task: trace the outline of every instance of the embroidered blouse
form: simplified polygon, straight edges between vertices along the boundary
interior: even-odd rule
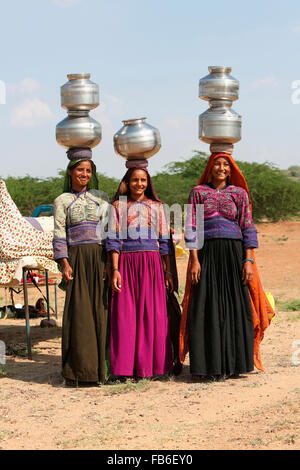
[[[109,205],[108,196],[102,191],[93,189],[80,192],[72,190],[72,192],[61,194],[54,202],[54,236],[53,240],[54,258],[56,260],[63,258],[68,258],[68,247],[76,245],[96,243],[103,244],[105,239],[105,228],[103,226],[107,217]]]
[[[215,238],[223,238],[238,239],[242,240],[245,248],[258,248],[257,231],[252,219],[247,192],[242,188],[231,185],[223,187],[221,190],[217,190],[211,183],[194,187],[190,194],[188,203],[192,205],[191,217],[190,217],[187,226],[196,232],[196,206],[200,204],[204,205],[204,240]],[[190,235],[186,241],[192,242]]]
[[[106,251],[126,252],[149,251],[158,251],[163,255],[171,253],[171,247],[170,234],[162,203],[148,199],[141,201],[134,201],[120,198],[120,200],[116,201],[112,204],[109,219],[109,223],[108,236],[106,242]]]

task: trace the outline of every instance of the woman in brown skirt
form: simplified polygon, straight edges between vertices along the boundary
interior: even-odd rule
[[[107,195],[103,192],[98,190],[98,183],[95,166],[91,159],[93,153],[88,149],[73,149],[68,152],[69,163],[65,181],[64,192],[54,202],[54,235],[53,244],[55,260],[60,264],[66,292],[62,331],[62,373],[67,385],[90,384],[94,383],[105,382],[106,370],[107,306],[107,288],[105,280],[105,264],[106,258],[102,222],[106,218],[109,204]]]

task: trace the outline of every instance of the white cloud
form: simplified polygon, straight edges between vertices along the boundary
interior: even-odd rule
[[[34,127],[55,118],[54,114],[51,111],[47,103],[45,103],[35,97],[34,99],[27,99],[20,105],[14,108],[12,111],[10,119],[10,124],[14,127]]]
[[[23,94],[29,94],[34,93],[40,90],[41,86],[40,82],[34,78],[24,78],[24,79],[17,83],[11,83],[7,84],[7,90],[8,94],[12,95]]]
[[[264,77],[253,82],[252,81],[252,86],[255,88],[275,88],[279,86],[279,83],[276,77],[272,76],[267,76],[269,77]]]
[[[78,3],[78,0],[52,0],[54,3],[60,6],[66,7],[73,6],[74,4]]]

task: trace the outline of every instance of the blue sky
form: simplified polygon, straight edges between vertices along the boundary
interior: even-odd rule
[[[67,73],[90,72],[92,80],[99,84],[101,105],[90,114],[102,124],[103,140],[94,150],[94,159],[99,171],[111,176],[121,177],[125,171],[124,161],[113,153],[112,135],[122,126],[122,119],[147,116],[149,123],[159,128],[162,139],[162,150],[149,161],[149,170],[153,175],[169,162],[190,157],[194,148],[207,152],[210,146],[198,140],[198,115],[207,109],[207,104],[198,98],[198,82],[207,72],[208,65],[227,65],[232,67],[232,75],[240,81],[240,99],[232,106],[243,118],[242,141],[235,146],[234,158],[247,161],[272,162],[283,168],[300,164],[300,150],[298,144],[300,129],[300,104],[292,104],[292,83],[300,78],[300,2],[292,0],[283,1],[255,0],[244,2],[232,0],[208,2],[192,0],[126,0],[13,0],[9,2],[1,0],[1,24],[0,33],[1,43],[0,80],[6,84],[6,104],[0,104],[1,175],[21,176],[27,174],[43,177],[56,175],[59,168],[65,168],[68,162],[64,149],[55,142],[55,125],[67,115],[60,105],[60,88],[67,80]]]

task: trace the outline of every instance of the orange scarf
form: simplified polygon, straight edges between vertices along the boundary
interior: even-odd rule
[[[249,282],[249,294],[252,311],[254,327],[254,364],[257,369],[263,371],[263,367],[261,359],[259,346],[264,336],[264,332],[269,325],[272,319],[275,314],[267,298],[262,286],[253,252],[252,259],[254,260],[253,269],[253,280]],[[187,270],[185,292],[182,307],[183,308],[180,327],[179,343],[180,351],[180,360],[182,364],[189,349],[188,338],[188,314],[191,302],[193,290],[193,286],[188,275],[191,264],[190,258],[189,260]],[[236,186],[240,187],[246,190],[249,198],[250,210],[252,211],[251,201],[248,187],[245,179],[241,171],[230,154],[222,153],[213,153],[210,157],[206,167],[197,185],[208,183],[210,178],[211,170],[215,160],[220,157],[227,158],[231,165],[231,169],[230,184]]]

